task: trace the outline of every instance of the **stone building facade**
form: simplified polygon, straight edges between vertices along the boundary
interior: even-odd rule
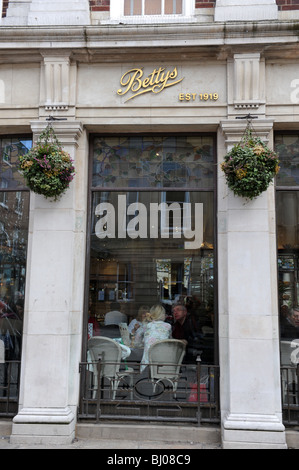
[[[28,213],[28,237],[24,315],[22,335],[21,375],[18,411],[13,419],[12,442],[71,442],[75,435],[80,387],[79,364],[82,360],[82,344],[87,336],[89,289],[91,210],[91,154],[96,136],[113,137],[167,136],[212,135],[215,140],[215,173],[211,191],[215,193],[214,218],[212,223],[215,276],[214,291],[217,301],[214,305],[217,351],[215,359],[220,368],[221,435],[223,448],[286,448],[286,432],[282,417],[280,361],[280,331],[277,259],[277,186],[272,186],[254,201],[247,201],[237,197],[227,188],[220,165],[226,152],[244,136],[247,115],[254,115],[254,131],[273,148],[276,135],[299,135],[299,79],[298,56],[299,1],[276,0],[188,0],[177,2],[171,14],[159,13],[141,15],[125,14],[129,2],[110,0],[64,0],[48,2],[41,0],[2,1],[2,20],[0,28],[0,135],[5,136],[30,136],[36,140],[46,125],[50,115],[57,136],[75,161],[76,176],[65,195],[54,203],[31,191]],[[138,70],[137,82],[130,88],[125,76],[129,70]],[[166,87],[165,72],[178,76],[173,85]],[[151,76],[160,85],[159,92],[147,89]],[[282,211],[288,214],[292,203],[285,202]],[[294,227],[293,214],[297,213],[295,204],[288,227]],[[132,93],[140,89],[142,83],[144,93],[132,97]],[[290,183],[287,189],[296,192],[296,183]],[[116,189],[108,185],[104,186],[107,192]],[[119,186],[120,192],[129,188]]]

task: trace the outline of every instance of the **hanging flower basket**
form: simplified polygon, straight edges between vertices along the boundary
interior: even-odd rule
[[[268,148],[266,144],[259,138],[252,135],[251,129],[247,128],[241,142],[235,145],[225,156],[221,168],[225,175],[228,186],[237,196],[249,199],[254,199],[267,189],[270,184],[279,170],[279,161],[278,156],[275,152]]]
[[[44,131],[40,135],[36,143],[28,153],[19,157],[20,163],[20,170],[29,188],[34,192],[42,195],[46,198],[57,200],[66,190],[74,177],[75,171],[73,161],[68,153],[63,150],[59,142],[51,125],[48,125]]]

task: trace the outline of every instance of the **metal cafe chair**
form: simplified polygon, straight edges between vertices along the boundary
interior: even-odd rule
[[[294,386],[298,388],[298,378],[296,375],[296,366],[298,361],[295,352],[295,348],[299,346],[299,339],[294,339],[296,340],[290,341],[284,340],[280,342],[281,355],[282,381],[283,392],[285,395],[284,399],[286,398],[288,401],[292,396],[294,402],[298,404],[297,398],[297,394],[291,391]]]
[[[129,383],[132,396],[133,374],[133,369],[129,368],[120,371],[122,352],[121,346],[117,342],[110,338],[100,336],[96,336],[89,339],[88,344],[88,349],[91,362],[98,362],[100,356],[102,358],[100,372],[100,376],[109,380],[112,393],[112,399],[115,400],[117,390],[122,379],[127,376],[129,377]],[[93,369],[94,376],[93,389],[96,395],[98,380],[98,370],[96,366]]]
[[[172,339],[158,341],[149,348],[148,358],[149,356],[149,367],[151,380],[153,380],[153,392],[155,393],[156,386],[162,381],[166,380],[170,382],[175,396],[177,388],[181,365],[186,351],[186,345],[184,341]]]

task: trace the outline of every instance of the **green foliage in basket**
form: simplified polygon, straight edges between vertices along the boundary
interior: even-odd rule
[[[41,134],[37,142],[28,153],[19,157],[20,163],[20,170],[29,188],[34,192],[48,198],[56,200],[66,191],[74,177],[75,171],[73,161],[68,153],[63,150],[58,140],[52,127],[49,125]]]
[[[264,142],[260,138],[252,136],[251,132],[248,132],[243,140],[237,144],[225,155],[224,160],[221,164],[221,168],[224,173],[229,188],[238,196],[249,199],[254,199],[267,189],[270,184],[279,170],[279,161],[278,156],[275,152],[268,148]]]

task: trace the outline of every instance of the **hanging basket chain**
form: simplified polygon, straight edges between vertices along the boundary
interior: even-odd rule
[[[36,144],[42,144],[42,143],[46,144],[51,143],[56,145],[60,148],[62,149],[62,146],[56,135],[53,127],[51,122],[49,122],[46,127],[41,133],[38,138],[36,142]]]

